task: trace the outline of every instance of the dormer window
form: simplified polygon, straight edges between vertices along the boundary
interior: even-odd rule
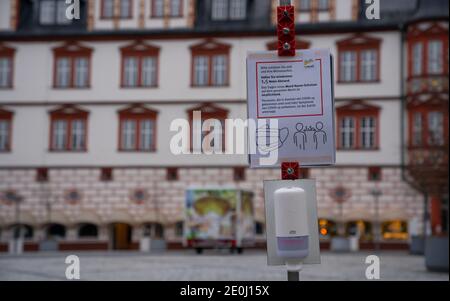
[[[247,15],[247,0],[212,0],[212,20],[218,21],[233,20],[245,20]]]
[[[68,6],[64,0],[41,0],[39,10],[39,19],[41,25],[65,25],[73,23],[71,19],[67,18],[66,13]]]
[[[104,19],[111,19],[115,17],[115,5],[118,4],[118,15],[117,17],[121,19],[127,19],[132,18],[133,2],[132,0],[119,0],[116,4],[116,0],[100,0],[102,1],[101,6],[101,17]]]

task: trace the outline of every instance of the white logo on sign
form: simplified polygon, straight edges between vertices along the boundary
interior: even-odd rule
[[[370,265],[366,268],[365,275],[368,280],[379,280],[380,278],[380,260],[378,256],[374,255],[370,255],[365,259],[365,263]]]
[[[66,18],[70,20],[76,19],[79,20],[80,18],[80,1],[78,0],[66,0],[66,4],[68,4],[68,6],[66,10]]]
[[[79,280],[80,278],[80,261],[78,256],[74,255],[70,255],[66,257],[65,262],[65,263],[70,265],[66,267],[65,275],[68,280]]]
[[[365,12],[366,18],[370,20],[375,20],[373,19],[379,20],[380,18],[380,4],[379,0],[365,0],[366,5],[368,5]]]

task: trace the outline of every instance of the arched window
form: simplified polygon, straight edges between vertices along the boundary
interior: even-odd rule
[[[50,224],[47,228],[46,234],[47,232],[47,237],[52,238],[65,238],[66,234],[66,228],[64,225],[58,224]]]
[[[78,233],[78,237],[81,238],[97,238],[98,234],[98,228],[96,225],[87,223],[86,223],[79,225]]]
[[[14,225],[10,228],[13,230],[14,238],[18,238],[20,237],[26,239],[32,239],[34,235],[34,230],[32,226],[24,224],[19,224],[21,225]]]

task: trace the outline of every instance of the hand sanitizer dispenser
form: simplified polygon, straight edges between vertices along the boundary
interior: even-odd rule
[[[302,188],[294,187],[289,188],[280,188],[274,192],[275,225],[275,229],[277,245],[277,255],[287,259],[301,259],[308,256],[309,234],[308,225],[307,206],[306,193]]]

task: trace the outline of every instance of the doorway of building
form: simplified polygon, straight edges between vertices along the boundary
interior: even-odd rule
[[[129,225],[125,223],[114,223],[111,225],[111,229],[112,247],[113,250],[130,250],[131,248],[132,236],[132,227]]]

